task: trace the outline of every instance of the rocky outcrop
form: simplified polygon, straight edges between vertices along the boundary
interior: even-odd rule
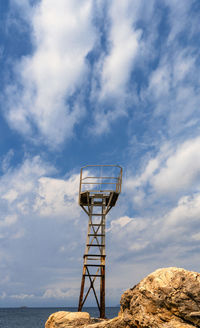
[[[113,319],[107,320],[108,319],[103,320],[103,319],[90,318],[90,317],[89,313],[85,312],[72,312],[58,311],[60,312],[53,313],[48,319],[45,325],[45,328],[73,328],[77,327],[84,328],[105,328],[103,327],[112,328],[123,328],[124,326],[124,322],[117,317]]]
[[[182,269],[172,267],[157,270],[142,280],[139,284],[128,290],[121,296],[121,309],[118,317],[113,319],[100,321],[95,323],[89,316],[89,314],[81,313],[70,314],[69,312],[59,312],[50,316],[44,328],[70,328],[74,327],[91,328],[164,328],[185,328],[200,327],[200,274]]]
[[[45,325],[45,328],[67,328],[82,327],[85,325],[90,323],[91,321],[89,313],[85,312],[72,312],[58,311],[60,312],[53,313],[48,319]]]
[[[200,327],[200,273],[192,272],[177,268],[166,268],[164,269],[160,269],[154,272],[141,281],[139,284],[124,293],[121,298],[121,313],[124,321],[127,323],[128,327],[133,327],[144,328],[149,327],[154,328],[161,327],[166,328],[170,327],[179,328]]]

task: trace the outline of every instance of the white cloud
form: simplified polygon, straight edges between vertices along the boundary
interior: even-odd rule
[[[199,151],[200,147],[200,137],[187,141],[178,147],[174,154],[167,158],[164,164],[160,169],[158,173],[153,176],[152,180],[152,184],[157,192],[171,193],[175,193],[179,190],[187,190],[193,188],[199,184],[200,178],[200,155]]]
[[[167,210],[162,216],[154,221],[154,229],[150,228],[152,238],[151,245],[155,245],[151,248],[155,251],[160,247],[164,255],[170,263],[170,258],[175,258],[177,263],[181,263],[181,261],[187,265],[189,265],[187,261],[187,254],[190,254],[190,265],[192,263],[195,265],[196,257],[198,253],[199,241],[199,228],[200,206],[200,193],[196,193],[181,197],[175,205]],[[148,238],[146,233],[144,239]]]
[[[146,250],[146,249],[150,244],[150,242],[149,241],[145,241],[140,239],[138,242],[133,242],[131,243],[129,248],[128,251],[137,251],[135,252],[139,251]]]
[[[194,239],[196,241],[200,241],[200,232],[196,233],[192,235],[192,239]]]
[[[64,254],[65,253],[67,254],[69,249],[67,245],[62,245],[61,247],[60,245],[59,252]],[[73,240],[70,245],[70,249],[71,251],[76,249],[78,244],[78,243],[77,239],[76,241],[73,242]],[[68,257],[68,259],[74,259],[73,256],[72,257]]]
[[[125,186],[126,189],[131,190],[141,185],[141,184],[146,182],[159,167],[159,158],[152,158],[154,159],[150,159],[145,168],[143,173],[139,176],[135,178],[129,178],[124,182]]]
[[[53,215],[65,217],[66,216],[71,218],[75,218],[79,217],[78,195],[79,181],[79,175],[77,174],[72,176],[66,181],[65,180],[43,177],[39,179],[39,187],[38,185],[37,195],[34,207],[34,210],[39,212],[43,216],[55,216]]]
[[[26,158],[22,164],[14,169],[9,168],[5,174],[1,176],[0,181],[0,191],[1,197],[9,203],[16,201],[20,202],[23,197],[23,201],[29,197],[33,192],[37,183],[37,179],[38,179],[42,176],[55,172],[55,169],[50,165],[43,162],[39,156],[36,156],[32,158]]]
[[[113,95],[117,97],[123,97],[126,92],[126,86],[129,80],[132,69],[134,65],[134,61],[138,53],[139,45],[139,40],[141,36],[141,31],[137,30],[134,30],[133,25],[135,16],[139,6],[139,2],[134,2],[134,6],[130,0],[122,1],[111,1],[109,11],[109,15],[111,27],[109,33],[109,37],[110,49],[108,54],[104,59],[102,75],[102,82],[101,97],[111,96]]]
[[[128,88],[132,72],[136,65],[141,43],[142,31],[135,27],[136,22],[140,14],[141,7],[143,7],[142,1],[134,1],[134,4],[131,0],[118,1],[110,1],[108,5],[107,5],[105,21],[106,37],[106,47],[107,49],[101,52],[98,62],[96,62],[93,77],[93,85],[91,95],[92,103],[95,109],[94,114],[94,126],[91,130],[96,135],[100,135],[105,132],[108,132],[110,128],[110,124],[118,119],[119,117],[127,115],[127,104],[133,103],[133,99],[137,98],[133,87],[131,91]]]
[[[175,205],[163,210],[159,208],[155,213],[150,207],[144,216],[132,218],[127,217],[127,224],[121,225],[124,219],[123,217],[112,221],[108,234],[109,240],[107,247],[109,254],[109,267],[122,265],[122,263],[126,263],[125,268],[132,264],[134,268],[130,269],[138,268],[143,263],[146,269],[153,270],[159,266],[168,266],[172,265],[188,267],[196,266],[196,270],[199,270],[199,266],[196,262],[198,258],[199,250],[199,243],[200,236],[199,231],[200,203],[200,193],[195,193],[191,195],[181,197]],[[190,260],[188,264],[187,254],[189,254]]]
[[[198,136],[197,138],[191,139],[179,144],[166,143],[160,148],[160,152],[154,158],[150,158],[142,172],[136,176],[131,175],[127,177],[124,183],[124,189],[132,199],[134,205],[141,207],[139,208],[152,206],[156,199],[160,201],[164,197],[166,197],[166,204],[169,199],[179,200],[180,195],[183,195],[187,192],[191,191],[192,193],[199,190],[200,176],[200,157],[199,153],[200,139]]]
[[[26,232],[26,226],[23,226],[23,221],[24,217],[30,217],[34,215],[34,203],[36,198],[38,185],[40,177],[45,175],[54,173],[55,169],[50,165],[44,162],[39,156],[36,156],[32,158],[25,158],[24,162],[20,165],[14,168],[12,166],[8,166],[7,170],[0,178],[0,201],[1,209],[0,232],[0,238],[7,240],[11,240],[16,242],[25,236]],[[7,254],[7,250],[5,250],[5,254]]]
[[[115,258],[121,256],[126,253],[126,257],[130,252],[137,251],[141,250],[146,248],[150,241],[145,240],[146,234],[146,230],[149,223],[149,218],[145,218],[139,217],[132,218],[125,216],[111,221],[110,229],[108,229],[112,247],[111,253],[111,258],[113,257]]]
[[[39,216],[63,218],[79,218],[80,212],[78,204],[79,178],[79,174],[72,175],[67,179],[59,179],[48,177],[48,176],[57,171],[52,166],[45,162],[38,156],[25,159],[21,166],[14,169],[9,168],[9,169],[0,179],[0,192],[1,198],[4,203],[4,208],[6,204],[6,212],[7,214],[0,224],[2,226],[7,226],[15,223],[17,219],[17,216],[32,215],[39,214]]]
[[[84,113],[84,109],[78,97],[73,105],[68,105],[68,100],[86,79],[88,69],[85,58],[94,45],[95,39],[95,35],[94,28],[92,24],[92,1],[88,0],[83,3],[78,0],[72,2],[61,0],[57,2],[56,7],[54,0],[43,0],[32,10],[31,23],[33,28],[32,37],[34,45],[34,50],[33,55],[25,56],[15,68],[18,78],[18,84],[13,84],[7,88],[7,95],[8,107],[6,115],[10,126],[26,136],[31,136],[36,127],[43,141],[52,147],[61,143],[72,134],[74,125]]]
[[[199,131],[198,127],[199,121],[199,114],[198,116],[200,96],[198,92],[199,78],[199,68],[197,62],[197,58],[192,47],[181,47],[178,42],[174,43],[171,40],[166,50],[160,58],[159,63],[155,70],[153,70],[149,76],[149,85],[147,89],[143,90],[142,95],[145,101],[150,101],[154,109],[154,120],[162,117],[162,121],[165,117],[165,126],[162,126],[162,134],[171,137],[178,136],[182,133],[186,133],[187,129],[191,135],[196,136]]]
[[[166,216],[165,224],[169,227],[181,226],[185,229],[183,230],[188,230],[188,228],[191,224],[191,228],[194,222],[198,222],[200,215],[200,194],[195,194],[192,196],[185,196],[180,199],[176,207],[171,210]]]
[[[16,239],[20,239],[25,236],[25,229],[23,228],[22,228],[18,229],[18,230],[15,234],[14,232],[12,236],[11,234],[11,237],[14,241]]]
[[[25,294],[21,293],[23,294],[16,294],[10,295],[10,298],[21,300],[27,299],[31,299],[35,297],[35,295],[33,294]]]
[[[18,192],[16,190],[12,189],[10,190],[5,194],[1,197],[4,199],[5,199],[11,203],[17,198],[18,194]]]
[[[192,22],[189,15],[191,3],[186,0],[181,1],[181,2],[177,0],[164,0],[165,4],[167,5],[170,10],[169,11],[169,20],[171,29],[168,38],[169,42],[172,42],[183,29],[189,29],[191,26]]]
[[[168,64],[165,64],[161,65],[152,73],[150,83],[150,92],[153,91],[153,93],[156,99],[157,99],[160,97],[168,95],[170,87],[171,78],[170,73],[169,66]]]
[[[62,291],[64,290],[53,288],[55,289],[47,289],[44,293],[42,297],[42,298],[47,299],[52,298],[61,299],[65,299],[71,297],[77,297],[77,290],[71,289],[70,289],[66,291]]]
[[[18,219],[17,215],[10,215],[6,216],[3,220],[0,220],[0,227],[8,227],[16,223]]]
[[[5,173],[8,169],[10,165],[10,161],[11,161],[14,154],[14,153],[13,149],[10,149],[2,159],[1,165],[3,173],[4,171]]]
[[[192,71],[195,64],[195,56],[192,56],[183,51],[176,55],[176,66],[174,67],[175,71],[174,71],[175,73],[173,77],[174,81],[175,85],[176,84],[181,81],[182,81],[187,78],[190,73],[191,69]]]
[[[37,156],[27,158],[19,165],[14,169],[11,165],[8,169],[0,178],[0,199],[1,211],[0,228],[1,250],[0,254],[1,282],[5,282],[6,301],[16,305],[19,300],[30,300],[30,302],[46,300],[51,298],[62,299],[69,299],[74,295],[73,291],[66,291],[66,286],[73,288],[77,286],[77,269],[74,269],[79,261],[82,264],[82,251],[80,252],[81,239],[83,247],[84,245],[87,222],[80,226],[81,211],[78,202],[79,180],[79,174],[73,174],[69,175],[65,178],[61,179],[50,177],[57,172],[54,167]],[[32,286],[34,283],[37,287],[33,296]],[[43,295],[45,285],[47,290],[43,297],[38,295]],[[72,271],[69,270],[69,262],[72,267]],[[7,275],[9,280],[4,280]],[[74,258],[78,259],[74,264]],[[45,278],[50,275],[50,279]]]
[[[133,220],[134,219],[132,219],[127,216],[123,216],[125,217],[119,217],[121,218],[112,221],[111,224],[111,229],[115,227],[117,225],[121,227],[123,227],[127,225],[127,224]]]

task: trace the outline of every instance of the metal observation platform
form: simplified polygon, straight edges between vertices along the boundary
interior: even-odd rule
[[[78,311],[81,311],[90,292],[93,291],[100,314],[100,318],[105,318],[105,260],[106,256],[105,251],[105,238],[106,216],[111,209],[116,203],[121,190],[122,178],[122,168],[117,165],[87,165],[81,169],[80,175],[79,204],[88,216],[89,217],[88,224],[87,240],[85,249],[82,278],[80,292]],[[97,280],[100,283],[97,285]]]

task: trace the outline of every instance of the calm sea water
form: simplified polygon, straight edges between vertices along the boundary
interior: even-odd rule
[[[45,328],[45,323],[49,316],[51,314],[58,311],[77,311],[77,308],[0,308],[0,328]],[[106,318],[112,318],[118,315],[119,307],[107,307],[106,310]],[[87,307],[83,309],[83,311],[89,312],[92,317],[99,317],[99,311],[95,308]]]

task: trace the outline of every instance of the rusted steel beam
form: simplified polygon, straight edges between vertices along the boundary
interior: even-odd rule
[[[105,265],[101,267],[101,274],[100,291],[100,318],[105,318]]]
[[[85,278],[86,268],[84,265],[83,270],[81,285],[80,292],[79,300],[78,311],[81,311],[82,309],[83,303],[82,305],[83,301],[84,290]]]

